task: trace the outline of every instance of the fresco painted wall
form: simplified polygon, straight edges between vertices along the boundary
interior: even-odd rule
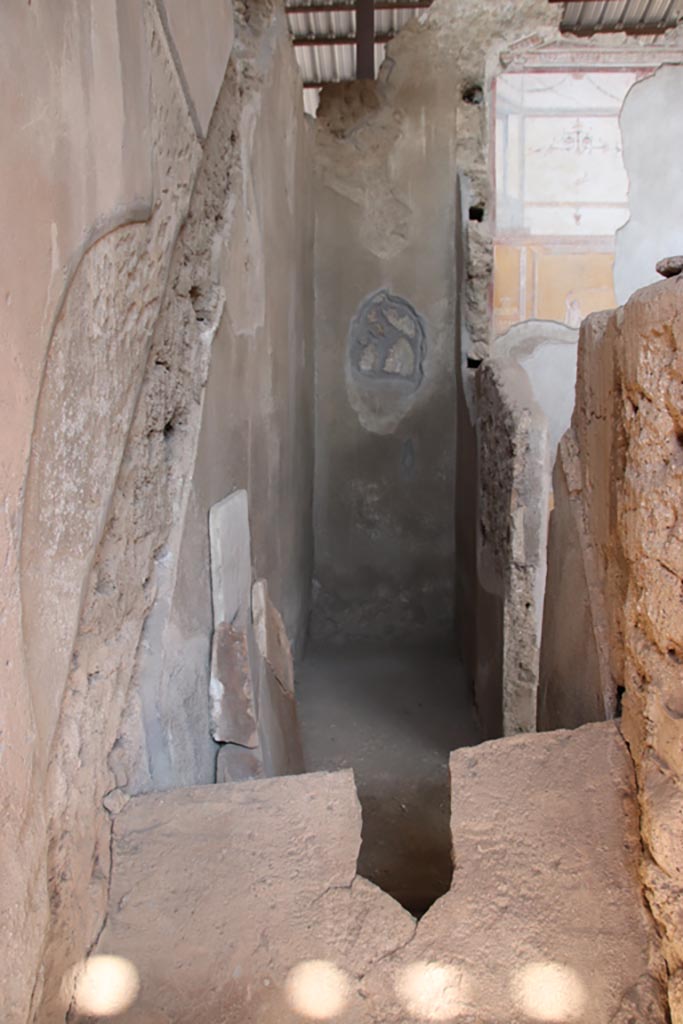
[[[641,69],[588,71],[567,69],[526,72],[513,71],[500,74],[494,84],[495,124],[496,221],[494,255],[494,338],[524,319],[552,319],[576,328],[588,313],[615,305],[613,274],[615,232],[628,218],[628,177],[624,166],[619,117],[624,98],[633,84],[650,70]]]

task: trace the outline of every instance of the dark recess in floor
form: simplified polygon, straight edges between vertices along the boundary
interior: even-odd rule
[[[311,644],[297,673],[297,698],[307,772],[352,767],[363,811],[363,837],[358,872],[381,887],[415,915],[421,916],[451,885],[449,751],[477,743],[480,737],[471,691],[455,651],[449,646],[347,645],[343,647]]]

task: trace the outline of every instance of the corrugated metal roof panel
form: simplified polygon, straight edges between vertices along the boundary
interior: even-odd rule
[[[592,34],[598,32],[617,32],[621,31],[654,34],[675,26],[681,18],[681,0],[590,0],[586,2],[582,0],[569,0],[565,5],[561,26],[562,30],[579,34]]]
[[[356,44],[331,45],[325,41],[333,38],[354,39],[356,31],[355,7],[350,3],[347,10],[320,11],[320,0],[311,0],[311,5],[317,6],[318,10],[302,11],[301,7],[306,5],[305,0],[292,0],[292,4],[296,3],[297,11],[288,11],[288,21],[291,34],[295,43],[295,51],[304,81],[309,84],[353,80],[356,74]],[[380,37],[393,36],[421,9],[400,8],[396,9],[380,9],[375,11],[375,34]],[[386,49],[385,43],[375,43],[375,67],[377,72],[384,58]],[[313,96],[306,101],[306,108],[310,113],[317,104],[317,92],[312,89],[307,89]]]

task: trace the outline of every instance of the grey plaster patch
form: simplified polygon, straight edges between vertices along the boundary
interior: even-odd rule
[[[421,317],[407,301],[382,290],[364,300],[351,324],[349,336],[349,356],[353,372],[365,380],[370,380],[382,385],[401,385],[402,393],[417,390],[423,380],[423,362],[426,345],[426,333]]]
[[[423,381],[424,375],[423,365],[427,354],[427,333],[424,319],[406,299],[392,294],[385,288],[369,295],[363,300],[351,322],[347,342],[346,381],[349,400],[366,430],[381,434],[391,433],[411,408],[415,396]]]

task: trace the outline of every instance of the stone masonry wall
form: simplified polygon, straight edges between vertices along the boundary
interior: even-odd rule
[[[551,569],[547,589],[546,623],[550,614],[555,627],[544,635],[542,661],[558,667],[564,643],[565,667],[554,679],[551,726],[577,723],[561,720],[573,712],[557,695],[580,679],[582,688],[600,696],[610,687],[612,701],[622,700],[622,728],[635,762],[639,791],[643,843],[642,880],[663,940],[669,972],[669,994],[673,1024],[683,1022],[683,800],[683,668],[683,531],[680,524],[683,492],[683,277],[641,289],[618,311],[589,318],[581,333],[576,411],[571,432],[563,442],[563,456],[557,470],[568,481],[565,489],[556,489],[556,522],[550,551]],[[564,585],[559,552],[578,541],[585,571],[572,574],[573,593]],[[598,656],[570,659],[581,642]],[[579,608],[588,607],[589,616],[576,615]],[[578,525],[572,535],[561,525]]]
[[[179,0],[69,0],[64,5],[35,0],[29,5],[7,4],[0,14],[2,63],[16,85],[0,116],[7,144],[0,216],[7,233],[0,260],[3,362],[2,405],[6,412],[0,458],[3,479],[1,656],[6,673],[0,693],[2,835],[0,839],[0,912],[6,925],[2,968],[3,1020],[12,1023],[64,1021],[63,976],[94,944],[104,921],[110,866],[110,815],[136,790],[213,781],[215,750],[208,733],[208,591],[206,488],[252,487],[259,504],[276,510],[266,534],[264,513],[253,522],[259,574],[268,577],[294,639],[305,621],[310,561],[311,400],[309,231],[306,138],[299,79],[281,10],[266,0],[234,11],[222,0],[198,0],[192,24]],[[151,690],[139,667],[149,647],[162,667]],[[248,404],[247,429],[227,431],[237,402]],[[282,235],[276,244],[261,233],[266,220]],[[288,271],[278,276],[278,247],[288,254]],[[144,628],[153,610],[163,629]]]

